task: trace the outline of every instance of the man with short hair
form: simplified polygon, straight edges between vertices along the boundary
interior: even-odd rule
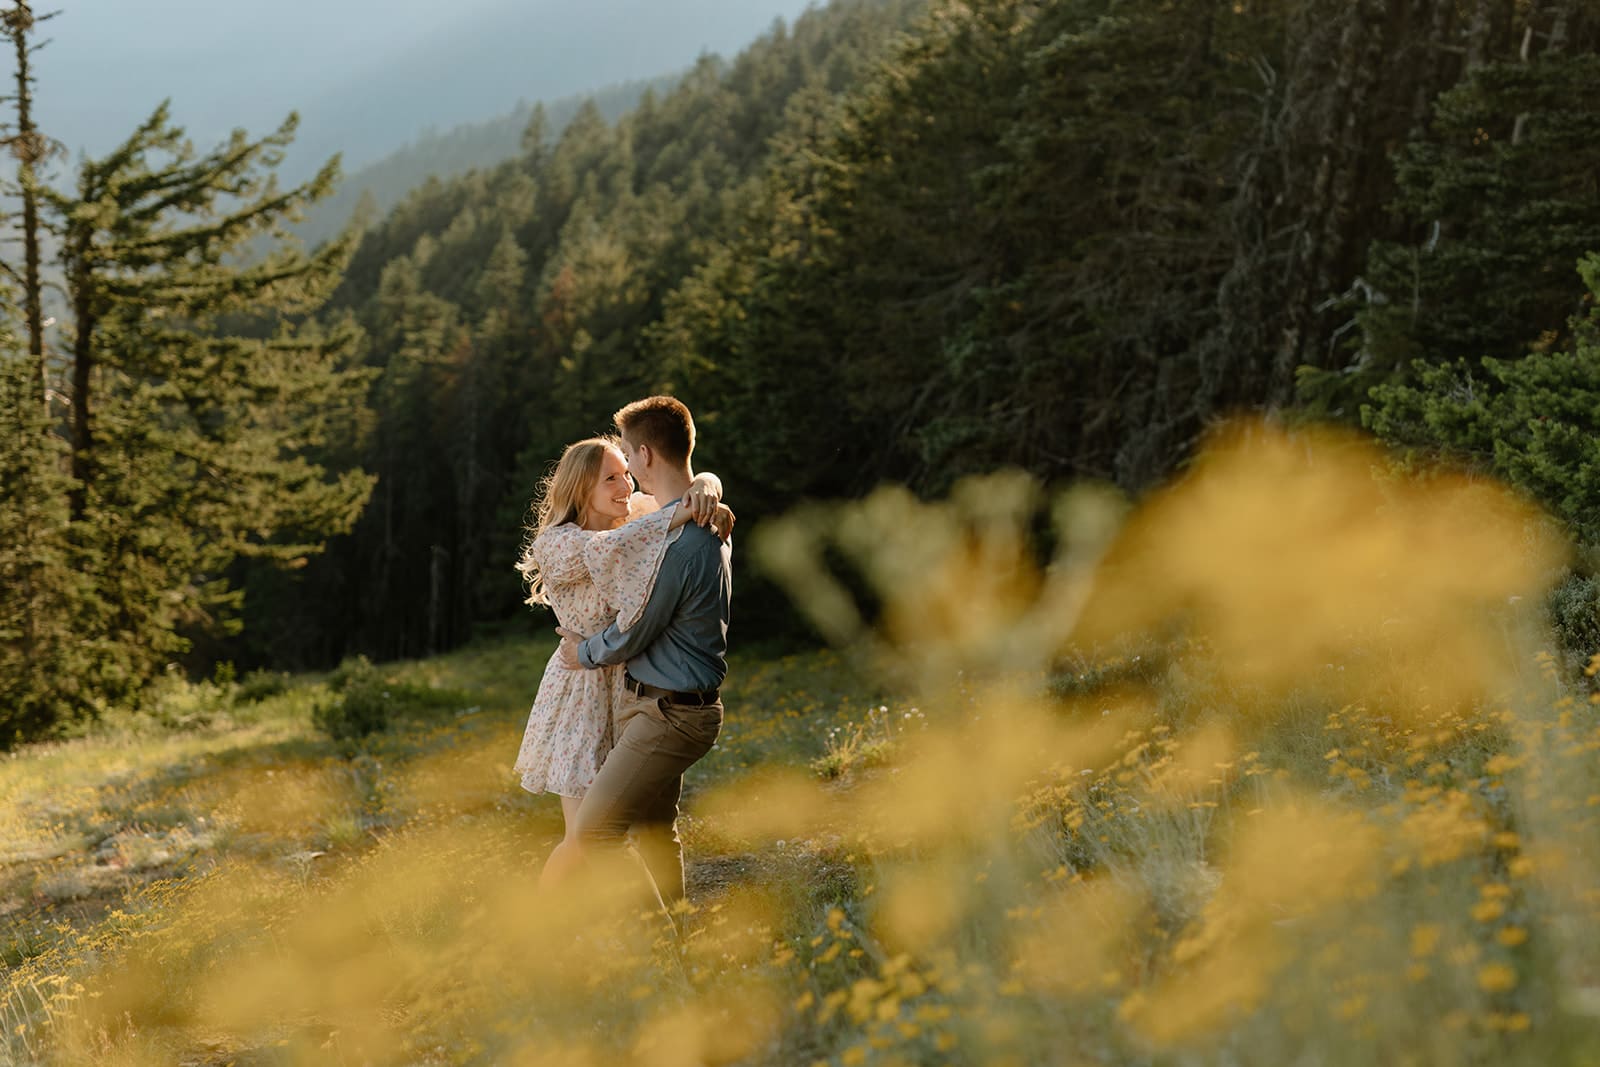
[[[586,637],[563,630],[562,662],[574,669],[626,663],[627,700],[614,714],[615,743],[584,797],[575,817],[576,837],[586,846],[619,847],[630,832],[666,910],[684,899],[684,860],[676,823],[684,771],[713,748],[724,718],[719,689],[726,675],[726,649],[731,596],[731,546],[709,530],[692,523],[680,528],[664,553],[652,591],[640,618],[625,632],[614,622],[601,633]],[[696,440],[689,408],[670,396],[654,396],[628,404],[614,415],[629,469],[642,491],[661,501],[677,501],[694,478],[690,461]]]

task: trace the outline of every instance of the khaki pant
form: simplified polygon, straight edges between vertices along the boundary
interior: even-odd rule
[[[684,896],[684,870],[681,844],[675,827],[684,771],[711,750],[720,732],[724,712],[720,702],[701,707],[672,704],[662,700],[631,695],[614,717],[615,743],[587,791],[576,814],[576,834],[590,847],[620,847],[630,834],[664,906],[670,911]]]

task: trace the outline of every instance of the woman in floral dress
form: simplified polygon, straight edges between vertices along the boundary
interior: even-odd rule
[[[581,633],[600,632],[615,619],[624,631],[637,621],[652,588],[663,553],[678,528],[691,521],[710,521],[724,537],[733,522],[731,512],[720,504],[721,486],[716,476],[702,473],[682,500],[658,509],[653,498],[634,492],[623,455],[613,438],[591,438],[569,445],[536,496],[536,518],[518,568],[529,585],[529,604],[548,604],[563,628]],[[569,837],[576,808],[612,745],[612,711],[624,694],[622,666],[569,671],[553,655],[546,667],[514,767],[525,790],[559,794]],[[563,840],[556,853],[572,854],[576,849]],[[547,874],[561,862],[554,852],[546,867]]]

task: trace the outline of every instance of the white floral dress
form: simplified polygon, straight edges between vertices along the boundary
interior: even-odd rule
[[[547,598],[561,627],[585,635],[597,634],[615,620],[624,631],[638,620],[653,586],[665,550],[677,531],[668,531],[673,508],[657,509],[653,498],[636,493],[630,501],[630,522],[612,531],[588,531],[571,522],[545,530],[528,550],[539,568]],[[612,713],[624,695],[622,666],[569,670],[553,654],[543,675],[514,767],[525,790],[581,799],[613,744]]]

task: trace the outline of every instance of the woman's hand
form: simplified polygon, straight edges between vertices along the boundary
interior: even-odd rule
[[[722,503],[717,504],[710,521],[710,527],[723,542],[728,541],[737,518],[729,507]]]
[[[681,499],[681,503],[688,509],[692,520],[699,525],[705,526],[712,521],[722,498],[722,484],[715,474],[703,473],[697,475]]]

